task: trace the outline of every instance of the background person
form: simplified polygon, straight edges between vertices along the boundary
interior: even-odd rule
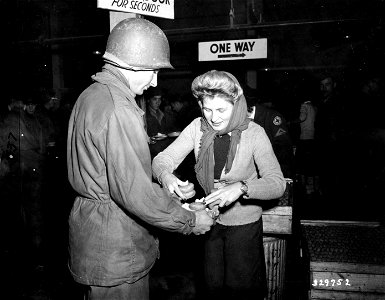
[[[248,109],[248,115],[254,122],[263,127],[270,141],[281,168],[283,175],[287,178],[294,178],[295,173],[294,166],[294,162],[293,143],[291,138],[286,120],[283,115],[273,108],[260,103],[261,99],[257,95],[257,91],[247,86],[245,89],[245,93]]]
[[[327,74],[322,76],[320,82],[320,98],[317,107],[317,118],[315,122],[315,138],[321,142],[319,143],[332,143],[335,147],[337,142],[341,140],[346,124],[344,124],[345,119],[344,110],[343,95],[337,91],[337,83],[333,76]]]
[[[61,124],[61,120],[62,118],[60,112],[61,103],[61,99],[58,94],[54,89],[46,89],[41,91],[40,95],[41,99],[41,104],[37,108],[37,115],[48,132],[49,136],[48,146],[51,148],[56,148],[61,147],[65,149],[64,145],[66,140],[66,131],[69,124]],[[55,152],[58,150],[52,151],[50,152]]]
[[[195,166],[196,176],[208,199],[213,200],[220,208],[220,214],[216,224],[205,239],[205,280],[208,299],[263,299],[266,291],[266,275],[263,244],[262,209],[254,199],[266,200],[279,198],[284,192],[286,184],[270,142],[264,130],[247,117],[247,107],[242,88],[235,77],[227,72],[212,70],[195,78],[192,84],[192,92],[202,110],[203,117],[197,118],[185,128],[177,139],[168,147],[154,158],[152,166],[154,175],[171,193],[179,187],[179,179],[172,173],[192,150],[197,161]]]
[[[155,136],[159,133],[166,134],[173,131],[173,120],[169,113],[161,110],[161,108],[163,93],[161,89],[156,87],[151,87],[148,91],[148,97],[146,114],[147,132],[149,137]]]
[[[346,121],[346,113],[343,101],[343,94],[337,90],[337,82],[331,74],[327,73],[322,75],[319,82],[320,98],[317,104],[317,114],[314,125],[315,129],[315,139],[319,169],[320,181],[320,196],[325,203],[326,213],[330,212],[334,212],[338,215],[345,210],[340,200],[344,197],[344,191],[340,188],[342,179],[346,176],[345,169],[346,163],[350,163],[346,159],[344,151],[344,145],[346,134],[346,128],[350,126]],[[333,204],[333,210],[327,209]]]
[[[172,108],[174,120],[174,128],[178,131],[182,131],[186,127],[196,118],[201,116],[201,111],[194,98],[190,95],[184,95],[170,99],[170,104]]]
[[[69,123],[67,160],[68,164],[68,178],[77,195],[69,219],[69,229],[70,271],[76,281],[89,287],[88,299],[149,299],[149,284],[148,275],[158,256],[158,242],[152,231],[154,226],[167,230],[187,234],[191,233],[200,234],[209,230],[213,222],[205,211],[193,212],[183,209],[178,201],[172,200],[160,186],[152,182],[151,173],[151,160],[148,145],[148,137],[144,127],[143,117],[144,113],[137,105],[135,97],[151,86],[157,86],[157,76],[159,69],[172,68],[169,59],[169,46],[165,34],[154,24],[144,19],[131,18],[121,21],[114,27],[109,36],[104,57],[106,63],[101,71],[92,77],[94,82],[80,95],[74,106]],[[192,197],[194,193],[193,187],[180,182],[181,188],[174,191],[182,198]]]
[[[1,157],[0,176],[0,186],[1,198],[4,202],[4,208],[6,212],[1,221],[6,221],[7,225],[1,227],[8,231],[12,228],[21,228],[22,235],[16,231],[17,239],[16,244],[21,245],[24,257],[28,257],[31,263],[29,271],[41,273],[46,263],[44,249],[45,225],[42,191],[44,176],[44,170],[47,136],[35,113],[37,100],[30,96],[22,95],[11,100],[8,106],[9,110],[2,122],[0,129],[0,153]],[[3,235],[5,244],[12,248],[13,237],[8,233]],[[23,240],[22,244],[18,239]]]
[[[299,180],[305,190],[306,196],[311,196],[318,191],[319,180],[316,151],[315,136],[315,124],[317,109],[311,100],[303,101],[300,106],[299,117],[289,122],[293,125],[299,125],[299,139],[297,143],[295,155],[296,167],[296,172],[299,176]]]

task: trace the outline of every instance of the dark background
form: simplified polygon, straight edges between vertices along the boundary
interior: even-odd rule
[[[211,69],[220,69],[232,72],[244,85],[250,72],[255,72],[257,90],[273,101],[277,109],[289,120],[298,116],[300,103],[308,96],[318,97],[319,79],[327,72],[337,78],[339,89],[353,96],[364,79],[375,77],[384,78],[384,0],[175,0],[175,20],[143,16],[164,30],[169,40],[171,51],[171,62],[176,70],[162,70],[159,74],[158,83],[167,93],[167,97],[175,97],[189,93],[192,80],[196,75]],[[1,40],[0,54],[2,75],[0,105],[4,111],[9,98],[18,94],[28,94],[43,88],[54,88],[66,102],[73,104],[81,91],[91,83],[91,75],[100,70],[106,41],[110,29],[109,11],[96,8],[97,0],[0,0]],[[59,218],[52,213],[50,233],[52,238],[47,257],[51,271],[42,278],[25,270],[28,263],[28,252],[23,250],[22,236],[14,235],[19,242],[15,257],[7,253],[1,257],[7,276],[5,299],[82,299],[82,289],[73,282],[66,265],[66,246],[67,212],[71,207],[73,196],[66,180],[65,166],[61,165],[57,176],[52,178],[55,183],[55,208],[63,208]],[[342,203],[305,202],[294,192],[294,213],[295,221],[306,218],[372,221],[384,220],[383,207],[384,192],[381,177],[377,183],[368,181],[369,186],[361,185],[367,175],[357,171],[346,174],[345,185],[340,188],[347,193]],[[268,59],[219,62],[198,62],[198,42],[248,38],[268,38]],[[153,272],[161,274],[166,270],[180,274],[200,267],[194,256],[200,244],[199,238],[193,237],[187,241],[185,237],[163,234],[165,249]],[[350,164],[359,166],[358,170],[375,170],[384,178],[384,169],[373,168],[383,166],[384,160],[381,150],[366,157],[352,155]],[[363,110],[364,116],[352,120],[355,126],[360,127],[364,119],[374,118],[385,119],[380,110],[375,114],[359,99],[345,98],[344,102]],[[366,147],[365,136],[352,143],[352,149],[360,149],[357,153],[368,153],[373,150]],[[299,268],[296,261],[290,260],[288,266],[297,276]],[[293,127],[291,133],[295,142],[298,137],[298,128]],[[296,285],[292,285],[293,296],[299,293]],[[234,18],[230,18],[229,13],[233,3]],[[163,291],[163,282],[159,281],[159,292]],[[385,134],[382,126],[382,142],[384,146]],[[167,299],[160,293],[156,299]]]
[[[384,120],[381,110],[384,106],[383,100],[380,106],[371,108],[363,99],[353,97],[366,79],[376,77],[381,79],[383,93],[384,59],[384,1],[380,0],[281,0],[239,0],[227,1],[218,0],[175,1],[175,20],[144,16],[164,30],[169,40],[171,51],[171,62],[176,70],[163,70],[159,73],[158,85],[166,91],[166,98],[189,94],[191,82],[196,75],[211,69],[221,69],[233,73],[242,84],[248,83],[247,75],[254,74],[258,92],[273,103],[289,122],[298,116],[300,103],[309,98],[318,98],[319,81],[325,73],[331,74],[337,81],[339,90],[346,96],[342,101],[357,114],[349,118],[352,127],[359,128],[370,119]],[[90,84],[91,78],[102,66],[102,56],[110,27],[108,10],[98,9],[95,0],[76,1],[72,0],[17,0],[13,1],[0,1],[2,77],[2,96],[0,100],[1,108],[5,110],[5,106],[11,96],[32,93],[43,88],[54,88],[65,102],[73,104],[80,92]],[[377,207],[384,197],[380,182],[384,176],[381,155],[366,147],[367,137],[360,135],[359,139],[351,141],[352,150],[360,149],[356,154],[350,156],[348,164],[360,167],[353,173],[348,173],[341,188],[346,195],[344,202],[336,209],[337,203],[304,203],[298,206],[304,210],[303,218],[313,218],[307,211],[323,211],[324,215],[313,216],[327,219],[331,218],[376,220],[384,216]],[[268,38],[268,59],[198,62],[198,42],[239,39]],[[292,127],[290,132],[295,144],[298,138],[298,127]],[[385,144],[383,128],[379,128],[380,143]],[[378,174],[368,176],[364,173],[375,170]],[[233,18],[229,14],[232,8]]]
[[[383,26],[384,4],[383,0],[293,0],[289,1],[241,0],[225,1],[221,0],[189,1],[175,1],[175,20],[143,16],[159,25],[166,33],[169,39],[171,48],[171,61],[176,70],[161,72],[159,82],[165,89],[171,90],[173,94],[180,94],[189,90],[189,85],[196,74],[211,68],[226,69],[236,74],[242,82],[247,70],[256,70],[258,74],[258,88],[264,91],[274,92],[274,97],[284,106],[291,106],[301,85],[305,85],[325,69],[333,71],[345,85],[353,84],[364,72],[382,72],[384,65],[384,49],[381,42],[384,32]],[[86,87],[90,81],[90,76],[100,69],[101,59],[109,29],[109,11],[97,8],[96,0],[74,1],[25,0],[7,1],[2,0],[0,4],[2,45],[1,52],[4,74],[3,85],[6,90],[22,86],[26,89],[33,89],[37,87],[53,87],[65,93],[72,91],[76,93]],[[197,62],[198,42],[219,40],[240,39],[246,38],[268,38],[268,58],[259,60],[216,62]],[[234,9],[234,18],[230,21],[231,2]]]

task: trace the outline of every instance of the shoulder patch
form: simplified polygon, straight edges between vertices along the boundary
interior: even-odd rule
[[[282,120],[280,116],[275,116],[273,120],[273,124],[277,126],[281,125],[282,124]]]
[[[280,128],[279,129],[276,133],[274,137],[277,137],[283,135],[287,133],[284,129]]]

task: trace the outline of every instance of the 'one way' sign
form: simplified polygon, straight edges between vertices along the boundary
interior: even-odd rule
[[[234,40],[223,41],[203,42],[199,42],[199,61],[229,60],[250,59],[254,59],[267,58],[267,39],[263,38],[264,39],[256,39]]]

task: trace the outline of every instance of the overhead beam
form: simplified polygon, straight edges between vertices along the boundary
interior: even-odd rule
[[[171,38],[175,36],[181,36],[179,35],[187,36],[195,34],[220,32],[227,31],[240,31],[257,29],[266,28],[272,28],[290,26],[297,26],[321,24],[346,23],[349,22],[366,22],[374,20],[362,19],[337,19],[333,20],[319,20],[315,21],[305,20],[300,21],[278,22],[274,22],[254,24],[243,24],[235,25],[231,29],[229,25],[209,27],[197,27],[178,29],[173,29],[163,30],[167,36],[167,37]],[[106,38],[106,35],[90,35],[88,36],[77,36],[69,37],[49,38],[41,40],[39,39],[15,42],[14,45],[37,44],[56,44],[87,40],[91,39],[95,39]],[[119,16],[110,22],[110,26],[123,16]],[[129,13],[123,13],[126,15]]]

